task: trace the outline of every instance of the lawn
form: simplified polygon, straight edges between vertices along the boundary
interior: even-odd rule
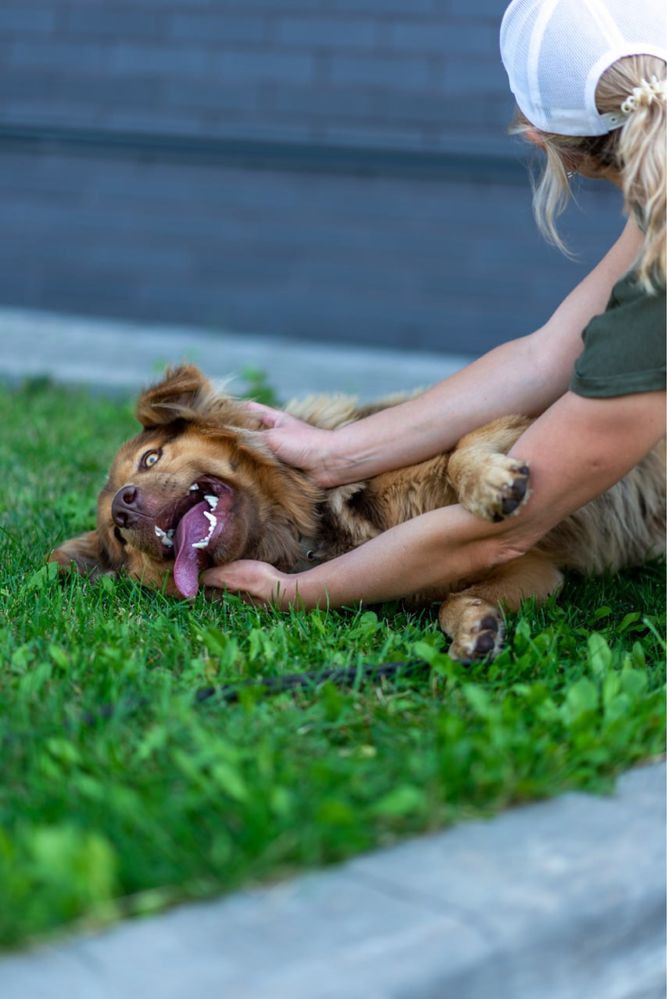
[[[397,606],[289,614],[253,609],[233,596],[212,605],[200,595],[193,605],[173,601],[129,582],[105,578],[96,586],[75,575],[59,579],[43,558],[56,541],[94,525],[94,499],[116,446],[135,429],[129,404],[33,382],[18,390],[0,389],[1,544],[0,597],[0,733],[3,765],[0,792],[0,945],[10,948],[69,926],[88,926],[291,874],[414,834],[574,788],[606,791],[620,771],[664,752],[664,566],[654,565],[613,578],[568,580],[561,598],[541,608],[529,605],[509,620],[507,648],[493,664],[465,668],[448,660],[433,612],[405,613]],[[231,705],[217,696],[199,703],[194,694],[202,687],[337,665],[377,664],[396,660],[424,661],[424,671],[343,689],[328,683],[274,696],[251,686]]]

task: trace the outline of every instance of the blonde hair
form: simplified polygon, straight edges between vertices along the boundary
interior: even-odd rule
[[[571,197],[569,173],[575,171],[591,177],[619,177],[623,193],[625,211],[634,217],[644,234],[644,244],[634,267],[641,285],[651,294],[665,285],[666,262],[667,117],[665,80],[667,64],[661,59],[643,54],[619,59],[602,74],[596,90],[596,102],[599,113],[619,112],[623,104],[629,113],[623,125],[606,135],[595,137],[563,136],[538,130],[518,111],[511,128],[512,133],[537,135],[546,155],[546,163],[542,175],[534,187],[533,208],[538,227],[546,238],[564,252],[568,251],[557,231],[556,221]]]

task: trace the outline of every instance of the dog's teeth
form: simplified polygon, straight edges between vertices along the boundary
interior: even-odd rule
[[[175,529],[170,529],[166,532],[168,539],[172,539],[175,533]]]
[[[195,548],[202,549],[207,547],[217,524],[217,518],[211,513],[207,511],[203,511],[205,516],[209,521],[210,526],[206,537],[199,540],[199,541],[192,543],[192,547]]]
[[[195,491],[199,491],[200,487],[197,483],[193,483],[189,488],[190,493],[191,492]]]
[[[218,504],[218,499],[215,495],[209,494],[211,495],[205,495],[204,498],[208,504],[211,510],[215,510]]]

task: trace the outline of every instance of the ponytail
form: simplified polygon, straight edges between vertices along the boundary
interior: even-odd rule
[[[667,84],[663,62],[662,76],[643,74],[621,105],[621,109],[628,117],[618,132],[615,154],[620,171],[626,212],[634,216],[645,237],[636,268],[639,281],[648,292],[656,291],[659,286],[664,287],[667,259],[666,234],[667,197]],[[624,62],[649,62],[648,56],[618,61],[602,76],[597,89],[597,104],[604,105],[610,103],[621,87],[629,83],[628,76],[636,79],[635,73],[628,74]]]

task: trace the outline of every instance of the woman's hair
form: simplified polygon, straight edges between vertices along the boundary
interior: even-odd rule
[[[568,252],[556,228],[556,220],[567,205],[570,195],[569,172],[579,170],[587,176],[619,175],[622,186],[625,210],[635,218],[646,238],[634,269],[641,284],[650,293],[665,285],[666,261],[667,111],[666,63],[662,59],[646,55],[635,55],[619,59],[602,74],[596,89],[596,105],[600,113],[619,112],[623,104],[628,115],[623,125],[605,135],[594,137],[563,136],[538,130],[518,111],[510,130],[517,134],[536,133],[544,147],[546,162],[542,175],[534,188],[533,209],[538,226],[546,238],[563,251]]]

